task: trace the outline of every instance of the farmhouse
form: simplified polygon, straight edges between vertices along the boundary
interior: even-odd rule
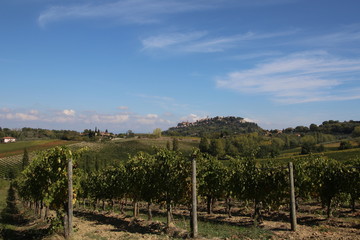
[[[12,137],[4,137],[0,139],[1,144],[2,143],[5,143],[16,142],[16,139]]]

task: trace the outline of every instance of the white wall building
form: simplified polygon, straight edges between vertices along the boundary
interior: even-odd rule
[[[1,144],[2,143],[5,143],[16,142],[16,139],[12,137],[4,137],[0,139]]]

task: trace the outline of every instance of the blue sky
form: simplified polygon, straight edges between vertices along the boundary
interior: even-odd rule
[[[114,132],[124,132],[130,129],[136,132],[151,132],[158,127],[164,130],[182,121],[193,121],[209,116],[239,116],[256,122],[265,129],[279,129],[301,125],[320,124],[326,120],[360,120],[359,102],[360,98],[360,1],[353,0],[142,0],[4,0],[0,2],[0,78],[1,84],[0,127],[18,128],[27,127],[82,130],[96,127]]]

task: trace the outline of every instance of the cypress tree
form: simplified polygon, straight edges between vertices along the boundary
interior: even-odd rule
[[[22,170],[24,170],[26,166],[30,165],[29,164],[29,157],[28,152],[26,147],[24,150],[24,152],[22,160]]]
[[[199,146],[200,151],[205,153],[209,152],[209,141],[206,137],[202,137],[200,141]]]
[[[173,145],[173,151],[178,151],[179,149],[179,142],[177,138],[173,138],[173,143],[172,141]]]

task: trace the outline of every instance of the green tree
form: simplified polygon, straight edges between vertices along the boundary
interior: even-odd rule
[[[316,141],[314,137],[310,135],[305,135],[307,136],[302,137],[301,142],[301,154],[308,154],[314,152],[316,147]]]
[[[360,137],[360,126],[356,126],[352,132],[352,136],[355,137]]]
[[[160,138],[162,133],[162,130],[159,128],[157,128],[153,130],[153,134],[156,138]]]
[[[309,131],[315,132],[319,130],[319,127],[315,124],[310,124],[309,129],[311,130]]]
[[[225,150],[226,154],[230,156],[235,157],[239,154],[238,150],[235,146],[230,139],[226,139],[225,144]]]
[[[225,147],[222,139],[212,139],[210,143],[210,151],[211,155],[219,157],[223,157],[225,154]]]
[[[169,139],[166,144],[166,149],[171,150],[171,145]]]
[[[200,151],[204,153],[209,153],[209,151],[210,147],[208,138],[204,137],[203,136],[200,140],[199,147]]]
[[[347,140],[342,140],[344,141],[341,141],[338,149],[341,150],[351,149],[352,147],[352,146],[351,142]]]
[[[233,138],[233,143],[237,148],[240,156],[245,158],[252,159],[256,156],[259,150],[260,140],[261,142],[261,137],[256,133],[250,133],[252,134],[243,135]]]
[[[179,140],[177,138],[173,138],[172,144],[173,148],[172,150],[174,151],[178,151],[179,149]]]
[[[26,147],[24,150],[24,152],[22,160],[22,170],[24,170],[26,166],[28,166],[30,161],[29,156],[27,149]]]

